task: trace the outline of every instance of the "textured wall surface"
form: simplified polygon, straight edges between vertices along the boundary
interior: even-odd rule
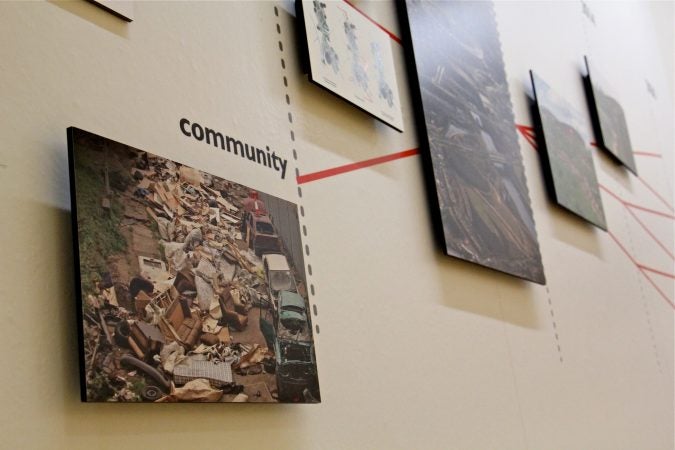
[[[634,177],[597,150],[593,152],[610,233],[586,225],[547,201],[537,153],[523,134],[520,143],[548,284],[539,286],[445,257],[435,245],[419,155],[298,185],[295,172],[302,175],[418,147],[401,45],[392,39],[407,132],[400,134],[308,82],[299,68],[294,21],[289,4],[266,2],[134,2],[134,20],[130,25],[87,2],[0,2],[0,201],[2,205],[0,295],[4,306],[2,336],[5,369],[0,377],[2,448],[210,448],[343,449],[673,449],[673,314],[675,295],[673,284],[673,21],[673,3],[499,2],[496,11],[516,123],[532,126],[525,93],[532,68],[585,115],[587,110],[580,75],[584,54],[611,79],[625,109],[640,177]],[[299,204],[312,271],[306,282],[315,289],[309,301],[318,308],[316,346],[323,404],[317,405],[117,405],[80,403],[67,159],[66,128],[71,125],[186,163]],[[184,136],[177,125],[183,117],[277,152],[292,164],[285,178]],[[399,36],[395,7],[386,1],[356,3],[383,26]]]

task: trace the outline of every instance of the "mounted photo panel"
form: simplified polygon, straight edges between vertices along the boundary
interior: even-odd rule
[[[296,0],[297,16],[305,33],[309,75],[310,81],[326,89],[349,102],[388,125],[399,131],[403,132],[403,119],[392,52],[390,35],[346,1]]]
[[[535,282],[546,283],[514,120],[493,5],[489,2],[411,1],[402,4],[403,29],[409,31],[412,91],[417,97],[419,133],[427,164],[431,166],[436,196],[433,200],[438,206],[446,254]]]
[[[561,97],[541,78],[531,71],[530,74],[535,96],[534,113],[538,139],[544,173],[550,194],[556,203],[589,222],[606,231],[607,227],[596,173],[591,152],[589,147],[590,137],[584,130],[586,129],[584,119],[565,99]]]
[[[78,303],[82,400],[90,402],[288,402],[318,403],[320,398],[310,311],[305,286],[304,264],[300,240],[283,239],[299,232],[297,205],[202,171],[76,128],[68,128],[68,136],[76,283]],[[262,197],[274,200],[274,208],[268,207]]]
[[[584,78],[584,82],[596,140],[599,147],[608,152],[617,161],[630,170],[633,174],[638,175],[624,111],[621,105],[612,92],[608,81],[596,70],[591,71],[587,56],[585,62],[587,73]]]

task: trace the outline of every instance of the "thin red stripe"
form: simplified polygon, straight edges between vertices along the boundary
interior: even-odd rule
[[[626,208],[626,209],[640,225],[649,236],[669,255],[671,259],[675,260],[675,255],[658,239],[630,208]]]
[[[675,220],[675,216],[667,213],[665,213],[655,210],[638,205],[630,202],[624,201],[623,203],[628,207],[640,210],[647,212],[667,218]]]
[[[642,264],[638,264],[638,267],[640,267],[640,269],[644,270],[663,276],[673,279],[675,279],[675,274],[673,274],[656,269]]]
[[[415,148],[396,153],[370,159],[363,161],[348,164],[303,175],[297,176],[297,183],[302,184],[341,174],[396,160],[419,154],[419,150]]]
[[[675,305],[668,297],[656,284],[647,274],[644,269],[642,265],[637,262],[634,258],[626,249],[611,231],[608,231],[608,233],[624,253],[636,267],[644,277],[648,279],[648,280],[658,292],[662,297],[671,307],[675,309]]]
[[[392,40],[393,40],[402,45],[401,39],[383,26],[377,22],[348,0],[342,0],[348,4],[361,14],[368,20],[374,24],[390,36]]]
[[[649,185],[646,181],[639,177],[637,177],[645,186],[646,187],[666,206],[672,211],[675,212],[675,210],[672,205],[669,204],[654,188]]]
[[[621,198],[616,194],[600,183],[599,186],[600,188],[613,197],[623,205],[628,208],[632,208],[636,209],[667,218],[675,220],[675,216],[670,214],[666,213],[639,205],[627,201]]]
[[[633,154],[639,156],[644,156],[651,157],[662,158],[662,155],[658,153],[649,152],[639,151],[634,151]]]
[[[643,275],[658,292],[661,296],[671,307],[671,308],[675,309],[675,305],[661,289],[651,278],[651,277],[641,269],[640,271]]]

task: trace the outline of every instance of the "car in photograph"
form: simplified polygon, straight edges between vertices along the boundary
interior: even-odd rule
[[[313,345],[311,342],[299,341],[278,338],[275,342],[276,375],[278,398],[282,402],[320,402],[318,379]]]
[[[278,311],[276,313],[276,323],[277,335],[281,338],[291,338],[300,341],[310,341],[311,339],[307,309],[305,300],[298,293],[286,291],[281,291],[279,295]]]
[[[262,256],[263,264],[263,268],[268,289],[271,305],[275,310],[278,308],[278,299],[280,291],[297,292],[297,287],[294,276],[286,258],[283,254],[277,253],[267,253]]]
[[[258,256],[268,252],[277,252],[281,250],[281,243],[273,224],[268,215],[254,212],[250,212],[245,215],[244,231],[247,244],[255,253]]]

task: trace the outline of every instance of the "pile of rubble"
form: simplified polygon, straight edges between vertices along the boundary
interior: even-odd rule
[[[247,215],[268,217],[263,202],[248,188],[143,152],[136,152],[129,174],[134,181],[122,191],[114,193],[124,205],[125,215],[120,227],[132,224],[148,227],[158,245],[160,257],[138,254],[131,250],[125,256],[133,274],[105,273],[94,292],[86,296],[83,307],[84,367],[88,399],[100,401],[275,401],[278,397],[275,378],[274,328],[262,315],[272,304],[260,257],[261,251],[253,242],[255,232],[246,223]],[[274,242],[280,253],[284,249],[275,233],[267,233],[268,242]],[[245,377],[255,377],[254,389],[246,389],[246,383],[237,383]]]

